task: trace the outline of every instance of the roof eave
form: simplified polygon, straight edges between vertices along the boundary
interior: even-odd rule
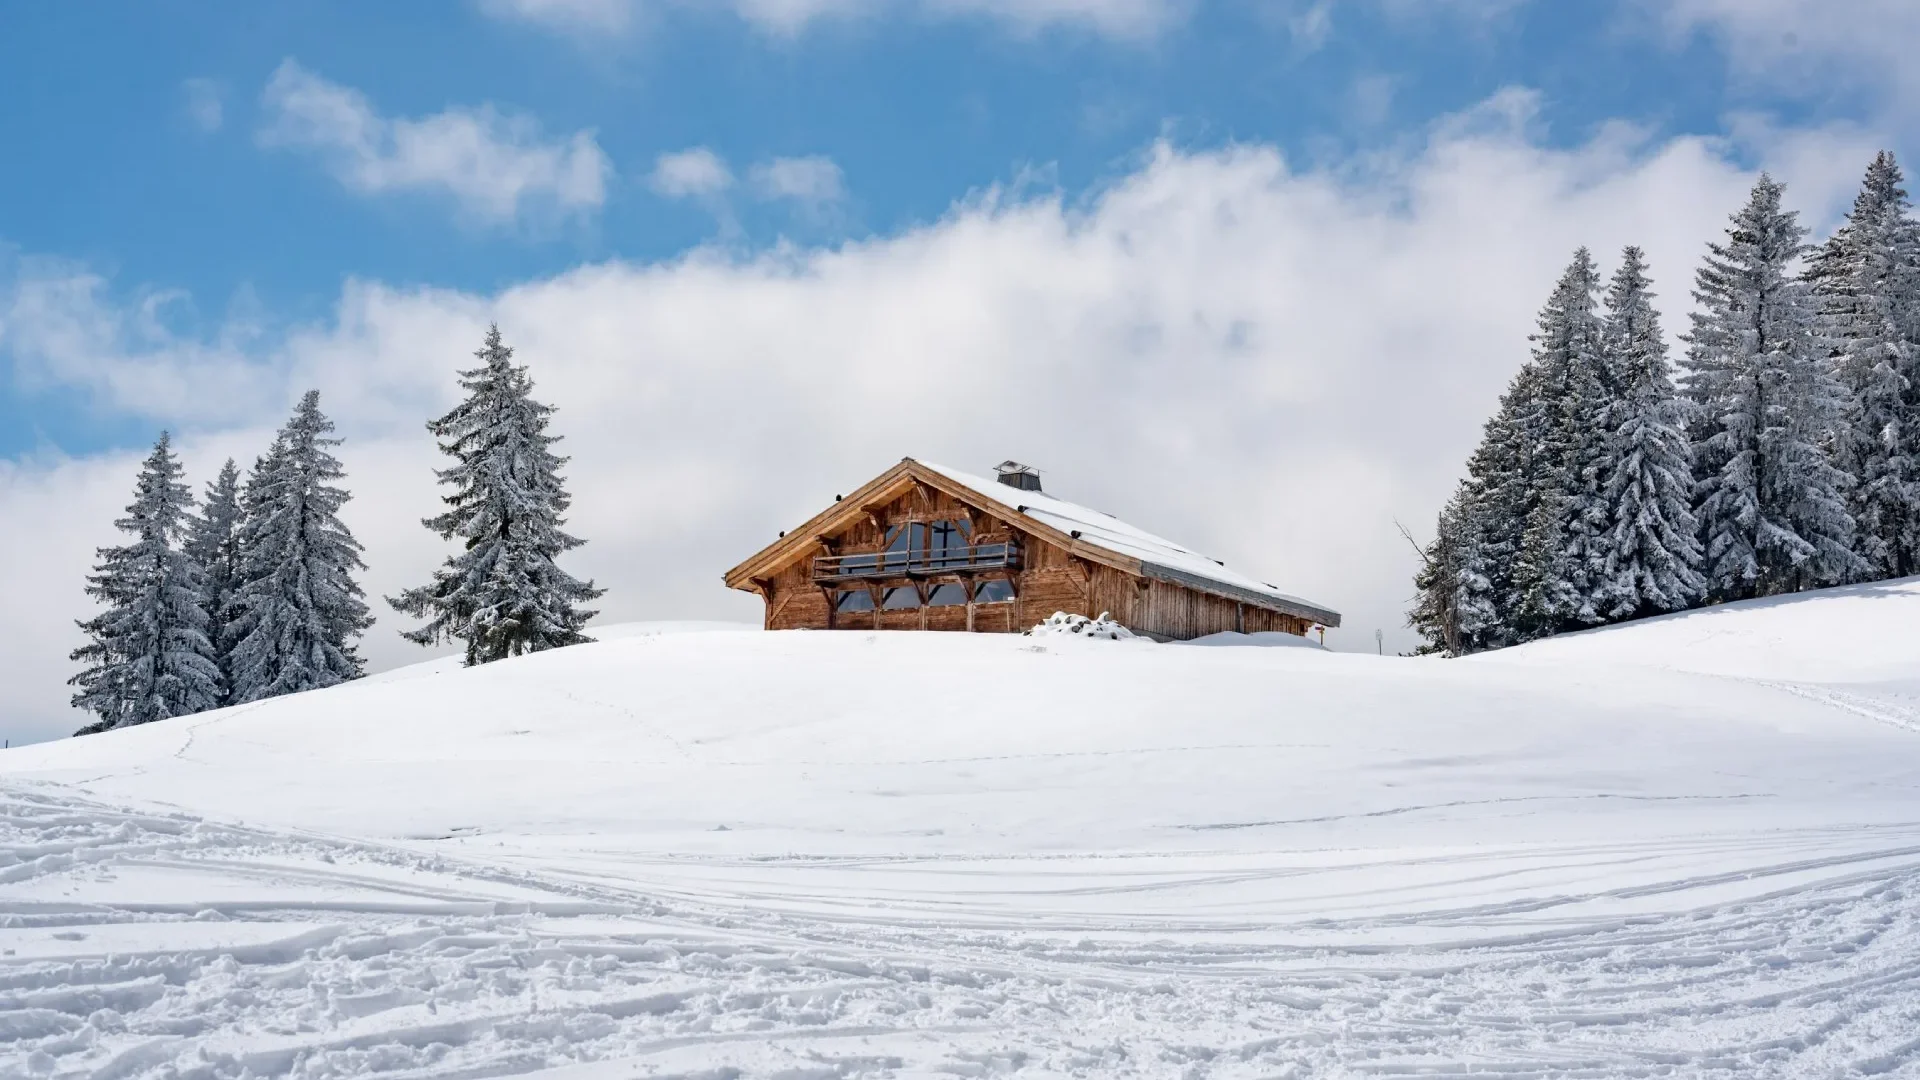
[[[1143,561],[1140,565],[1143,576],[1281,613],[1311,620],[1331,628],[1338,628],[1342,622],[1339,613],[1300,601],[1281,598],[1195,575],[1167,566]]]
[[[754,579],[776,571],[792,557],[844,517],[854,517],[876,495],[898,484],[910,471],[911,459],[904,459],[872,480],[839,499],[797,527],[726,572],[723,579],[728,588],[757,591]]]

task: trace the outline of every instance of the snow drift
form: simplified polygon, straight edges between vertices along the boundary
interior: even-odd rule
[[[268,1070],[401,1075],[637,1062],[646,1069],[835,1076],[1029,1069],[1037,1075],[1359,1075],[1380,1071],[1627,1074],[1655,1061],[1677,1075],[1779,1075],[1920,1068],[1910,1020],[1920,990],[1920,633],[1920,582],[1910,580],[1689,613],[1459,661],[1329,653],[1316,648],[1198,647],[1047,637],[618,628],[599,643],[465,670],[436,662],[309,694],[0,754],[8,855],[0,856],[1,996],[38,985],[50,1012],[15,1039],[23,1068],[98,1069],[196,1012],[216,1017],[194,1048],[210,1077]],[[66,986],[144,978],[154,953],[178,954],[167,990],[133,992],[103,1020]],[[117,1074],[169,1076],[190,1048],[166,1043]]]

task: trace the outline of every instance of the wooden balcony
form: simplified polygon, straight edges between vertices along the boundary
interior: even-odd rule
[[[1011,543],[992,543],[922,551],[888,551],[817,557],[813,560],[812,581],[824,583],[892,578],[917,578],[948,574],[964,574],[993,570],[1018,570],[1020,563],[1020,547]]]

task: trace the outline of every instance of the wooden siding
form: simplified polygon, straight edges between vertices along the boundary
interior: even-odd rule
[[[901,480],[878,491],[864,489],[853,498],[870,500],[863,505],[839,506],[837,515],[816,517],[816,522],[837,522],[830,531],[788,538],[784,562],[738,585],[758,589],[764,596],[766,629],[927,630],[956,632],[1020,632],[1058,611],[1093,617],[1105,612],[1134,631],[1165,639],[1181,640],[1224,631],[1308,633],[1312,621],[1139,574],[1083,554],[1077,542],[1038,525],[1022,529],[927,482]],[[889,528],[897,524],[960,518],[969,519],[973,544],[1015,542],[1022,552],[1021,569],[1010,577],[1016,593],[1013,601],[880,610],[881,586],[874,586],[875,610],[835,613],[834,591],[813,582],[813,557],[879,552]],[[963,581],[960,575],[940,575],[911,583],[927,591],[939,583]],[[1029,530],[1043,528],[1045,538]],[[976,581],[999,575],[991,571]]]
[[[1013,579],[1017,596],[1011,601],[962,605],[833,613],[831,593],[811,581],[811,557],[795,560],[762,586],[770,586],[765,624],[768,629],[921,630],[956,632],[1019,632],[1058,611],[1092,617],[1104,612],[1134,631],[1165,639],[1183,640],[1223,631],[1308,633],[1309,621],[1157,580],[1149,580],[1079,558],[1055,546],[983,520],[980,542],[998,542],[1010,538],[1022,544],[1023,568]],[[956,516],[965,511],[940,498],[909,496],[888,505],[880,513],[882,524]],[[828,539],[834,551],[844,554],[879,549],[885,530],[867,519]],[[956,577],[942,577],[919,583],[925,589]]]

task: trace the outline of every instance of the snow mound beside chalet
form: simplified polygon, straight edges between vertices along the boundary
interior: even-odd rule
[[[1049,850],[1217,850],[1373,840],[1417,845],[1541,841],[1852,820],[1913,820],[1920,757],[1914,691],[1920,683],[1920,583],[1910,581],[1741,605],[1568,637],[1465,662],[1334,653],[1315,648],[1098,648],[1037,651],[1020,635],[765,632],[701,624],[697,633],[645,626],[599,630],[600,642],[465,670],[445,659],[339,687],[101,735],[0,752],[0,778],[58,782],[103,799],[164,802],[207,814],[364,836],[591,837],[627,851],[1014,855]]]
[[[323,691],[0,754],[0,894],[20,918],[0,930],[0,974],[32,997],[0,1048],[0,1074],[166,1079],[183,1075],[743,1076],[1182,1075],[1638,1075],[1653,1061],[1676,1076],[1907,1075],[1920,990],[1920,697],[1920,589],[1900,582],[1649,621],[1462,662],[1280,648],[1068,647],[1009,635],[602,628],[599,642],[465,670],[444,659]]]
[[[1024,636],[1046,638],[1079,638],[1089,640],[1133,641],[1148,642],[1152,640],[1136,634],[1111,618],[1109,613],[1103,612],[1095,618],[1064,612],[1057,612],[1024,632]]]
[[[1920,681],[1920,576],[1721,605],[1552,638],[1475,657],[1473,663],[1596,666],[1619,665],[1642,666],[1743,679],[1852,683]]]

